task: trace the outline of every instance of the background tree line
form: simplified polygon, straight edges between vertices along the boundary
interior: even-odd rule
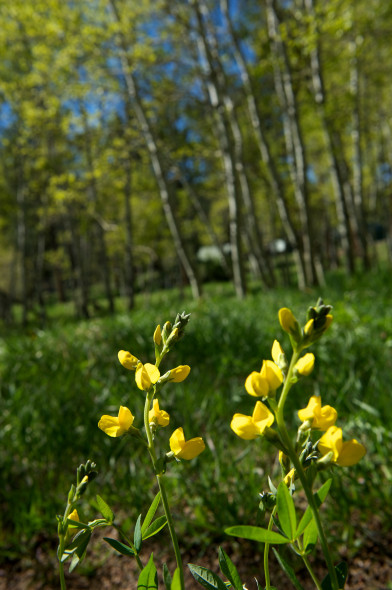
[[[380,0],[289,0],[137,0],[93,0],[77,3],[66,0],[17,0],[0,5],[0,268],[0,282],[3,320],[11,317],[10,301],[21,302],[23,323],[34,306],[44,319],[47,301],[73,299],[79,316],[89,317],[97,293],[105,295],[108,310],[115,311],[115,295],[125,295],[131,309],[136,290],[189,283],[194,297],[200,296],[206,271],[199,258],[212,255],[222,274],[233,281],[237,296],[244,297],[250,275],[269,288],[288,279],[277,263],[279,246],[286,243],[299,288],[322,283],[326,269],[344,266],[350,274],[358,268],[369,269],[374,262],[373,239],[384,237],[391,257],[392,116],[389,103],[392,90],[392,5]]]

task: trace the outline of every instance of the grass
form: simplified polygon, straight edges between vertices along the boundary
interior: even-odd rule
[[[203,435],[209,449],[197,459],[168,468],[168,486],[178,523],[189,543],[203,543],[222,534],[223,527],[240,523],[254,523],[260,491],[267,489],[267,475],[276,469],[276,451],[265,442],[248,442],[237,439],[228,426],[234,412],[251,413],[254,404],[244,389],[244,379],[253,370],[259,370],[263,358],[269,358],[272,341],[277,337],[288,352],[290,344],[277,323],[278,307],[289,306],[303,322],[308,305],[314,304],[319,295],[334,306],[334,323],[322,341],[315,346],[316,368],[311,376],[296,386],[287,407],[289,421],[297,425],[296,412],[316,390],[325,402],[335,406],[346,438],[356,437],[369,448],[366,457],[356,467],[343,470],[343,477],[335,477],[332,502],[328,503],[332,519],[349,522],[351,511],[361,511],[363,520],[375,512],[386,517],[392,474],[388,466],[391,445],[392,418],[390,395],[392,388],[392,311],[390,274],[381,272],[349,279],[338,273],[328,278],[328,288],[304,293],[288,289],[264,293],[255,288],[244,301],[235,300],[230,284],[209,285],[202,301],[195,303],[178,291],[160,292],[137,300],[136,310],[127,314],[119,301],[117,315],[79,322],[62,315],[59,306],[49,311],[51,320],[46,330],[13,331],[0,345],[0,495],[1,545],[3,554],[15,555],[43,529],[55,533],[55,514],[61,512],[77,465],[89,457],[98,464],[99,476],[83,506],[87,519],[95,514],[88,501],[97,493],[132,517],[144,510],[155,490],[144,449],[126,439],[109,439],[96,426],[102,413],[117,413],[119,404],[127,405],[136,417],[135,425],[142,424],[143,395],[136,388],[132,375],[117,362],[117,350],[126,348],[146,362],[153,359],[152,335],[157,324],[173,318],[181,310],[193,313],[185,336],[169,356],[165,368],[187,363],[193,368],[186,382],[165,387],[159,404],[171,414],[171,431],[182,425],[187,437]],[[168,448],[168,431],[158,432],[164,453]]]

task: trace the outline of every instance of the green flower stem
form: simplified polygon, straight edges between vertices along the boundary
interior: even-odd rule
[[[308,482],[305,472],[300,462],[285,425],[284,416],[284,405],[288,394],[291,388],[294,369],[295,365],[299,358],[301,350],[297,348],[293,353],[283,389],[280,397],[276,414],[276,420],[280,435],[285,446],[303,487],[307,500],[312,512],[318,531],[320,541],[327,566],[330,577],[333,590],[339,590],[339,586],[336,573],[325,534],[322,525],[319,514],[318,509],[311,487]]]
[[[322,590],[321,584],[320,583],[316,577],[309,561],[306,555],[301,555],[301,556],[306,567],[317,589],[318,590]]]
[[[173,521],[164,483],[163,474],[159,472],[153,438],[149,422],[149,411],[154,394],[153,389],[147,393],[144,409],[144,421],[148,444],[148,448],[157,480],[161,495],[161,498],[164,509],[171,538],[177,565],[180,575],[180,582],[181,590],[185,590],[185,584],[182,560]]]
[[[112,523],[112,526],[117,530],[119,534],[129,545],[134,553],[135,558],[139,567],[140,571],[143,569],[143,565],[136,551],[136,549],[130,538],[122,531],[121,527],[117,525],[114,523]]]
[[[59,557],[59,573],[61,590],[66,590],[66,584],[65,580],[64,567],[63,563]],[[59,551],[59,555],[63,556],[62,555],[64,551],[64,535],[60,535]]]
[[[65,547],[65,533],[59,533],[59,545],[57,553],[59,561],[59,573],[61,590],[66,590],[66,586],[64,570],[64,565],[61,560],[64,553]],[[63,530],[73,506],[73,503],[68,501],[64,512],[63,519],[61,525]],[[60,531],[60,524],[59,529]]]
[[[265,590],[270,590],[270,586],[269,563],[269,551],[270,545],[269,543],[265,543],[264,550],[264,566],[265,586]],[[268,531],[272,530],[273,522],[273,518],[276,512],[276,506],[275,506],[272,511],[267,529]]]

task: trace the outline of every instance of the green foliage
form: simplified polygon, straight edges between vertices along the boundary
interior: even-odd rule
[[[296,311],[308,307],[309,294],[281,290],[273,293],[253,293],[243,302],[234,300],[230,286],[217,285],[207,291],[204,303],[185,302],[177,291],[157,293],[146,302],[139,299],[135,312],[82,322],[62,321],[58,310],[55,324],[28,334],[13,332],[0,344],[1,389],[0,406],[0,516],[4,551],[16,550],[22,538],[27,544],[40,529],[53,527],[52,514],[58,512],[76,465],[82,457],[91,456],[99,467],[99,492],[117,513],[119,505],[135,521],[146,509],[145,489],[149,489],[151,481],[142,450],[135,441],[131,456],[120,438],[114,441],[102,435],[96,424],[103,413],[117,413],[119,402],[132,408],[137,427],[142,423],[143,401],[130,375],[117,361],[117,351],[124,348],[151,362],[154,348],[151,336],[157,323],[174,317],[176,311],[184,307],[192,313],[186,336],[173,352],[172,365],[185,363],[193,367],[188,380],[165,390],[160,403],[170,414],[174,423],[183,423],[185,433],[202,435],[214,452],[207,452],[190,464],[184,462],[172,469],[167,484],[181,535],[183,501],[189,506],[192,517],[187,524],[185,539],[202,543],[222,536],[223,529],[239,522],[254,525],[260,491],[267,489],[266,472],[274,472],[275,464],[263,443],[245,446],[232,433],[229,426],[233,413],[241,410],[247,415],[252,404],[244,389],[245,378],[253,370],[259,370],[263,358],[270,358],[269,346],[276,336],[284,346],[284,336],[276,327],[276,301]],[[334,323],[322,341],[315,346],[316,367],[312,376],[301,384],[300,397],[292,406],[288,399],[287,419],[298,424],[295,411],[304,406],[316,383],[347,424],[345,435],[355,434],[368,450],[366,458],[334,481],[330,494],[334,500],[326,503],[331,519],[343,524],[354,510],[361,510],[363,520],[373,513],[385,515],[390,505],[387,494],[392,477],[387,468],[391,443],[392,420],[389,393],[392,387],[390,348],[391,319],[390,276],[380,273],[347,281],[339,275],[330,277],[328,287],[321,294],[326,302],[334,304]],[[141,526],[145,533],[154,519],[149,512]],[[82,512],[87,511],[88,492],[81,500]],[[298,523],[302,533],[310,521]],[[157,490],[151,490],[149,496],[152,503]],[[134,506],[129,506],[129,492]]]

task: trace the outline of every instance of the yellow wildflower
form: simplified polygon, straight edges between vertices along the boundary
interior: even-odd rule
[[[241,438],[245,440],[252,440],[263,434],[265,429],[271,426],[274,421],[274,416],[267,407],[261,402],[257,400],[252,416],[249,416],[237,413],[233,417],[230,425],[233,431]]]
[[[312,396],[310,399],[307,407],[298,411],[298,417],[302,422],[311,421],[311,428],[318,430],[326,430],[336,422],[337,416],[337,411],[332,407],[328,405],[321,407],[321,396]]]
[[[158,400],[154,398],[153,404],[153,408],[149,412],[149,422],[153,422],[157,425],[164,427],[168,425],[170,420],[169,414],[165,411],[160,409]]]
[[[294,368],[299,374],[305,376],[309,375],[312,371],[314,367],[315,359],[314,355],[312,353],[308,353],[298,360]]]
[[[253,371],[247,378],[245,382],[245,388],[248,393],[253,396],[258,397],[264,397],[268,395],[269,388],[267,380],[261,376],[260,372]]]
[[[295,474],[295,470],[293,467],[287,474],[284,478],[283,480],[286,485],[289,486],[294,479]]]
[[[203,439],[199,437],[194,438],[187,441],[185,439],[184,433],[181,427],[174,431],[170,438],[169,442],[171,450],[177,458],[188,460],[193,459],[205,450],[205,445]]]
[[[323,456],[332,453],[332,461],[341,466],[350,466],[356,464],[366,453],[366,448],[355,439],[349,441],[343,442],[342,433],[342,429],[332,425],[321,438],[318,444],[318,449]]]
[[[263,397],[268,396],[269,392],[274,391],[280,386],[283,381],[283,375],[280,369],[272,360],[264,360],[261,369],[259,373],[255,371],[248,376],[245,382],[245,390],[251,395],[257,397]]]
[[[127,351],[121,350],[118,353],[118,358],[121,364],[126,368],[130,370],[135,370],[139,361],[137,358]]]
[[[169,380],[175,382],[181,382],[187,378],[191,369],[188,365],[181,365],[171,370],[170,371],[170,375]]]
[[[118,417],[114,417],[107,415],[102,416],[97,426],[102,430],[108,435],[112,437],[118,437],[122,435],[127,432],[132,425],[134,420],[134,417],[131,412],[127,407],[120,406]]]
[[[68,518],[74,521],[79,522],[80,522],[80,519],[78,514],[77,509],[75,509],[69,514]],[[73,525],[71,524],[68,526],[72,527]]]
[[[159,346],[160,345],[162,341],[162,337],[160,325],[157,325],[157,326],[154,332],[153,339],[155,344]]]
[[[286,364],[284,351],[283,350],[280,344],[277,340],[274,340],[272,348],[271,353],[272,358],[276,365],[281,366],[282,364],[282,360],[285,360],[284,364]]]
[[[139,360],[136,370],[135,378],[136,382],[138,388],[144,391],[149,391],[152,385],[156,383],[160,376],[159,370],[156,366],[149,363],[143,365]]]
[[[294,315],[290,309],[286,308],[281,308],[279,311],[279,321],[281,326],[283,330],[289,333],[296,331],[298,323]]]

